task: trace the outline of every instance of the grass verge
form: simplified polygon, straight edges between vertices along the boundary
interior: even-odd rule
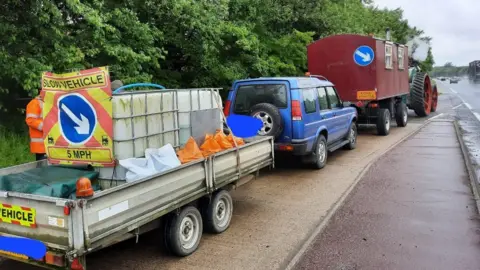
[[[29,141],[28,134],[21,132],[13,132],[8,130],[4,127],[0,126],[0,168],[16,165],[28,162],[34,161],[34,156],[30,153],[29,146]]]

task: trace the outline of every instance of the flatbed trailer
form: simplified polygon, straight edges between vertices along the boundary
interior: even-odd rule
[[[47,247],[47,255],[39,261],[19,254],[1,253],[0,256],[52,269],[86,269],[86,255],[129,238],[134,238],[138,241],[140,234],[160,227],[163,221],[166,227],[165,234],[168,249],[177,256],[187,256],[195,251],[201,238],[204,225],[213,233],[220,233],[228,228],[233,209],[232,201],[228,191],[248,182],[264,167],[274,167],[274,154],[273,137],[256,137],[245,141],[245,145],[220,152],[207,158],[185,164],[171,170],[133,182],[120,185],[98,192],[88,199],[64,199],[14,192],[0,191],[0,203],[15,207],[31,208],[35,210],[36,228],[0,222],[0,235],[29,238],[43,242]],[[0,176],[23,172],[39,166],[48,166],[45,160],[1,169]]]

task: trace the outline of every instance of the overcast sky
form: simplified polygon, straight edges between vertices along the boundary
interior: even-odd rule
[[[379,7],[387,7],[390,9],[401,7],[404,11],[404,17],[408,20],[410,25],[415,26],[425,31],[425,34],[433,38],[432,44],[432,48],[436,65],[443,65],[447,62],[451,62],[455,65],[465,65],[474,60],[480,60],[480,0],[374,0]]]

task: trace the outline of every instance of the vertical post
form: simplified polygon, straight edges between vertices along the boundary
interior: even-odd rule
[[[191,129],[192,123],[191,116],[192,118],[191,112],[193,109],[193,96],[192,94],[193,90],[187,90],[189,93],[190,105],[188,113],[189,119],[189,128],[190,134],[193,138],[192,127]]]
[[[200,89],[197,89],[197,98],[198,108],[199,112],[201,110],[201,106]],[[193,111],[193,107],[192,110],[190,111]]]
[[[75,207],[71,208],[72,223],[74,224],[73,233],[73,249],[77,251],[83,251],[85,248],[84,234],[84,230],[83,225],[84,227],[83,216],[83,208],[84,200],[79,200],[75,206]]]
[[[135,142],[136,144],[135,135],[135,131],[133,117],[134,117],[133,108],[133,102],[134,102],[133,98],[133,94],[130,94],[130,112],[131,118],[130,116],[131,125],[132,143],[133,153],[133,157],[136,157],[136,151]]]
[[[145,96],[144,100],[145,104],[145,132],[146,138],[145,136],[146,144],[146,148],[149,148],[149,137],[148,120],[148,106],[147,93],[145,93],[144,96]]]
[[[172,93],[173,95],[172,96],[174,100],[172,100],[172,108],[173,122],[173,126],[174,132],[173,130],[174,140],[174,147],[180,147],[180,142],[179,144],[180,137],[179,139],[180,134],[178,120],[179,114],[178,110],[179,106],[178,103],[178,93],[177,91],[173,91]]]
[[[160,145],[164,145],[165,141],[165,129],[164,120],[163,103],[163,97],[164,93],[161,93],[160,111],[161,112],[160,117],[161,115],[161,122],[162,132],[161,130],[162,141]]]

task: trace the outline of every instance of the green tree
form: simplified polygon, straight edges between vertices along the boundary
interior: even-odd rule
[[[36,94],[40,86],[41,73],[45,71],[61,72],[98,66],[108,65],[117,76],[123,78],[127,81],[134,81],[139,79],[148,80],[152,78],[152,71],[160,68],[159,62],[165,55],[163,48],[154,46],[163,37],[162,32],[154,26],[143,23],[139,20],[134,11],[126,7],[113,7],[107,2],[95,0],[68,0],[64,1],[46,0],[26,1],[6,0],[1,2],[0,19],[0,85],[0,108],[8,109],[12,99],[28,94],[32,96]]]
[[[426,36],[423,31],[409,25],[401,9],[380,9],[372,1],[348,0],[320,0],[316,1],[294,0],[85,0],[3,0],[0,6],[0,108],[11,110],[17,106],[12,100],[37,94],[42,71],[64,72],[72,70],[108,65],[114,77],[126,82],[151,81],[171,87],[228,87],[235,79],[263,76],[301,75],[306,69],[306,46],[314,40],[330,35],[346,33],[363,35],[371,33],[378,37],[385,37],[385,29],[390,27],[393,41],[404,43],[412,36]],[[429,57],[423,64],[427,70],[434,64],[433,56],[430,50]]]

